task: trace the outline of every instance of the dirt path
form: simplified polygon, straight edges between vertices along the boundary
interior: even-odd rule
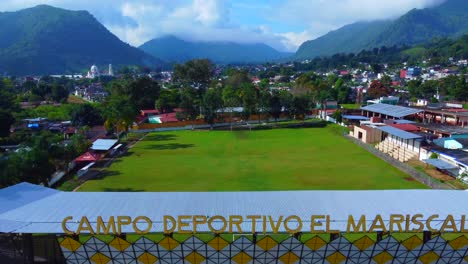
[[[455,178],[444,173],[434,168],[432,168],[428,166],[424,163],[418,160],[412,160],[407,162],[408,164],[413,166],[416,167],[420,167],[425,168],[425,172],[432,177],[436,179],[437,179],[450,182],[451,181],[456,181],[456,179]]]

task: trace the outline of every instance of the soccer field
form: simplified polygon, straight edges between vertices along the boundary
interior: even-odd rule
[[[418,189],[426,187],[405,174],[359,147],[337,133],[332,132],[333,126],[322,128],[283,129],[255,131],[186,131],[155,133],[150,134],[130,149],[128,154],[116,160],[105,172],[102,178],[89,180],[78,191],[256,191],[279,190],[333,190],[398,189]]]

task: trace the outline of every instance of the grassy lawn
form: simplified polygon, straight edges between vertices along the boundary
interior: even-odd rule
[[[146,138],[133,147],[127,155],[115,161],[101,178],[88,181],[81,187],[79,191],[241,191],[292,190],[330,190],[395,189],[418,189],[426,187],[415,181],[411,181],[409,176],[391,166],[339,135],[335,126],[329,126],[325,128],[282,129],[255,131],[181,131],[149,134]]]
[[[359,104],[341,104],[341,105],[344,109],[348,109],[353,110],[360,109],[361,105]]]

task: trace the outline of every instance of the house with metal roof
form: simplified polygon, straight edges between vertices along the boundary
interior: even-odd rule
[[[96,151],[108,151],[117,144],[118,140],[114,139],[98,139],[93,142],[91,148],[89,149]]]

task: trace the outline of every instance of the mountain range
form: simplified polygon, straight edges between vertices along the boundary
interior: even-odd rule
[[[230,42],[211,42],[189,41],[173,36],[166,36],[148,41],[138,48],[156,57],[166,61],[179,63],[198,58],[207,58],[216,63],[223,64],[246,63],[260,63],[272,61],[288,57],[293,55],[293,53],[280,52],[269,46],[263,43],[249,44],[245,44]]]
[[[364,49],[370,49],[383,46],[390,46],[413,45],[427,42],[435,38],[452,37],[458,37],[465,33],[468,33],[468,0],[448,0],[441,4],[441,5],[423,9],[414,9],[394,20],[359,22],[344,26],[314,40],[307,41],[301,45],[295,55],[295,59],[310,59],[319,56],[329,56],[338,53],[357,53]]]
[[[410,46],[431,41],[435,38],[454,38],[468,33],[468,0],[448,0],[438,6],[424,9],[414,9],[394,20],[359,22],[345,26],[316,39],[304,42],[295,54],[280,52],[265,44],[249,44],[229,42],[209,42],[191,41],[173,36],[167,36],[151,40],[136,48],[120,40],[87,11],[71,11],[46,5],[42,5],[13,12],[0,12],[0,74],[6,72],[12,75],[39,75],[84,72],[92,65],[104,66],[108,64],[149,66],[153,68],[167,67],[168,63],[178,63],[197,58],[207,58],[216,63],[225,64],[259,63],[278,61],[310,59],[319,56],[328,56],[338,53],[357,53],[362,50],[385,46]]]
[[[123,42],[109,31],[90,14],[86,11],[71,11],[44,5],[13,12],[0,12],[0,73],[7,72],[13,75],[39,75],[83,72],[93,64],[102,65],[110,64],[119,65],[162,65],[161,61],[142,51]]]

